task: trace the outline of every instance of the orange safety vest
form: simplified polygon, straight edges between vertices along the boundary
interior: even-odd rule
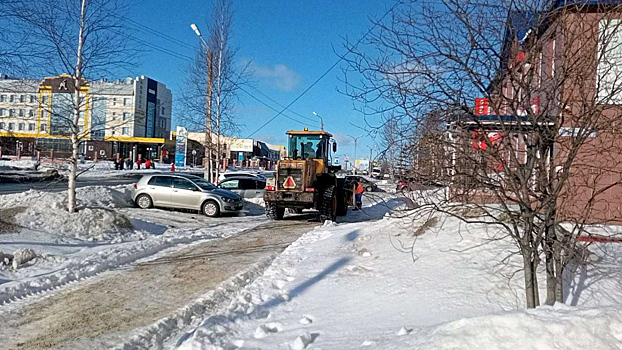
[[[355,194],[362,194],[364,191],[364,187],[361,182],[357,182],[357,186],[355,190]]]

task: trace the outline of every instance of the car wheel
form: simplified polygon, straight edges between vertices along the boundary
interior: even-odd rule
[[[217,217],[220,213],[220,209],[218,203],[212,200],[209,200],[204,203],[202,207],[202,212],[206,215],[210,217]]]
[[[372,186],[368,186],[364,189],[368,192],[372,192],[374,191],[374,187]]]
[[[136,204],[139,208],[144,209],[148,209],[152,207],[153,203],[153,202],[150,196],[146,194],[140,194],[136,199]]]

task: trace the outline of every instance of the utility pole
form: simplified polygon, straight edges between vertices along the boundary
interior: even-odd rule
[[[205,163],[205,171],[204,178],[211,183],[213,182],[212,160],[212,107],[213,81],[213,57],[212,53],[208,48],[206,43],[207,59],[207,85],[206,108],[206,148],[205,153],[207,157],[207,161]]]
[[[373,148],[369,146],[366,147],[368,147],[370,151],[368,171],[369,176],[373,175],[372,174],[373,166],[373,160],[372,156],[373,152]]]
[[[354,158],[353,165],[354,163],[353,170],[353,175],[356,175],[356,163],[357,151],[357,147],[358,139],[362,137],[363,135],[356,137],[355,137],[351,135],[347,135],[350,137],[354,139]]]
[[[213,77],[213,56],[208,44],[204,39],[196,24],[192,23],[190,26],[197,36],[199,36],[206,50],[207,83],[206,94],[206,114],[205,149],[205,168],[204,177],[209,183],[213,182],[212,159],[212,111]]]

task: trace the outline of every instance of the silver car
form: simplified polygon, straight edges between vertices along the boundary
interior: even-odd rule
[[[213,217],[217,216],[221,213],[230,212],[237,212],[243,208],[243,201],[239,195],[230,191],[218,188],[198,176],[178,174],[152,174],[148,175],[144,175],[134,186],[132,197],[135,204],[140,208],[145,209],[153,207],[163,207],[189,209],[201,211],[206,215]]]
[[[218,187],[224,189],[231,191],[240,195],[243,199],[259,198],[263,198],[266,184],[266,179],[262,177],[242,176],[233,176],[227,178],[219,183]]]

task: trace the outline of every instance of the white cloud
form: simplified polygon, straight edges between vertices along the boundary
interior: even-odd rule
[[[300,82],[301,76],[293,70],[285,65],[281,64],[273,66],[264,66],[253,64],[251,64],[251,69],[255,77],[259,79],[260,81],[268,84],[276,88],[281,91],[292,91]]]
[[[337,142],[339,146],[349,146],[354,145],[353,139],[349,136],[344,134],[338,133],[333,133],[333,136],[334,138]]]

